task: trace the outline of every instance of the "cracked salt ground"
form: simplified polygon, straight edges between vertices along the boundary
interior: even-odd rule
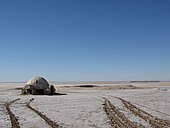
[[[9,102],[18,98],[22,99],[16,102],[11,105],[11,110],[17,117],[20,124],[21,128],[29,128],[33,127],[36,128],[49,127],[44,120],[40,118],[37,114],[25,107],[25,103],[29,101],[30,99],[34,98],[30,105],[37,110],[41,112],[45,115],[50,119],[58,123],[63,127],[72,128],[98,128],[96,127],[103,128],[111,128],[110,121],[103,109],[104,97],[110,100],[113,105],[119,108],[119,111],[124,113],[127,118],[133,122],[144,125],[147,128],[151,127],[149,123],[147,123],[140,118],[135,116],[124,107],[120,100],[116,99],[115,96],[126,100],[130,102],[139,108],[143,110],[152,115],[165,120],[170,120],[170,98],[169,100],[170,95],[169,90],[170,92],[170,83],[161,82],[156,84],[152,83],[148,83],[149,89],[147,87],[147,83],[134,83],[133,87],[134,86],[142,87],[146,87],[142,89],[123,89],[121,90],[117,89],[108,90],[100,89],[96,90],[92,88],[90,89],[83,88],[79,89],[69,88],[59,88],[65,85],[56,86],[60,92],[67,93],[67,95],[53,96],[34,96],[30,95],[26,96],[24,95],[20,95],[20,90],[15,90],[12,88],[21,87],[25,84],[23,83],[0,83],[0,126],[3,128],[10,128],[11,126],[10,119],[3,105],[5,102]],[[69,86],[68,82],[66,86]],[[127,85],[124,82],[123,85]],[[73,87],[73,84],[69,85]],[[102,84],[98,85],[102,87]],[[121,82],[119,85],[121,86]]]

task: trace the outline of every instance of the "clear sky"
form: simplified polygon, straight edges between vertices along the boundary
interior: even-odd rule
[[[170,0],[0,0],[0,81],[26,81],[36,75],[45,77],[50,81],[99,81],[146,80],[170,80]]]

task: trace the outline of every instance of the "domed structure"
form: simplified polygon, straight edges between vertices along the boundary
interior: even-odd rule
[[[23,94],[51,94],[51,90],[53,94],[55,92],[54,86],[49,84],[46,79],[42,78],[44,77],[34,76],[36,77],[31,78],[24,87],[23,90]],[[54,90],[52,90],[53,88]]]
[[[49,86],[49,84],[46,79],[43,78],[38,76],[36,76],[32,78],[27,82],[26,86],[27,85],[31,85],[36,87],[34,88],[41,89],[48,88]]]

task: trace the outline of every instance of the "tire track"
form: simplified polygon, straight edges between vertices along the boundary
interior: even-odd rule
[[[45,115],[43,114],[41,113],[43,112],[40,112],[32,107],[31,105],[30,107],[30,103],[35,99],[30,99],[30,100],[27,104],[26,102],[26,106],[37,114],[43,119],[45,120],[45,122],[53,128],[62,128],[62,126],[61,126],[55,122],[53,121]]]
[[[130,110],[133,114],[143,119],[150,124],[152,128],[166,128],[170,127],[170,121],[161,119],[150,114],[139,108],[127,101],[121,98],[117,97],[116,98],[121,100],[125,107]]]
[[[124,114],[124,113],[121,112],[112,104],[111,103],[107,98],[105,98],[104,105],[104,111],[105,111],[113,126],[120,128],[143,128],[143,126],[139,126],[133,122],[128,119],[127,118]]]
[[[5,104],[6,109],[10,117],[12,128],[20,128],[20,126],[17,118],[13,113],[10,108],[10,105],[15,102],[21,99],[19,98],[17,99],[16,99],[12,101]]]

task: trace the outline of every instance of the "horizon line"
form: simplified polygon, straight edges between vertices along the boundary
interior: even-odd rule
[[[47,81],[50,83],[56,83],[54,82],[58,83],[57,82],[61,83],[70,82],[133,82],[131,83],[136,82],[170,82],[170,80],[161,80],[163,81],[157,80],[116,80],[118,81],[110,80],[97,80],[99,81],[95,80],[91,81],[85,80],[86,81],[79,80],[81,81],[76,80],[74,81]],[[0,83],[27,83],[27,81],[0,81]]]

